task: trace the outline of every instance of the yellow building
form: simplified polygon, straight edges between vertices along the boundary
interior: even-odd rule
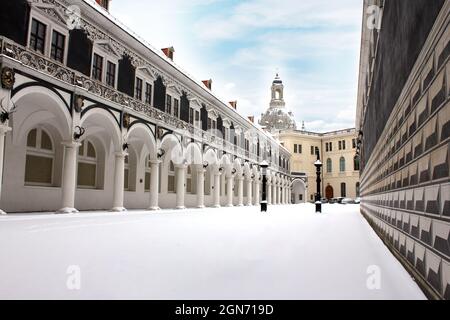
[[[314,196],[317,191],[315,162],[317,158],[316,152],[319,151],[320,159],[323,163],[321,178],[321,195],[325,198],[347,197],[352,198],[359,197],[359,160],[355,161],[357,134],[354,128],[324,133],[316,133],[303,130],[297,130],[293,113],[287,110],[284,98],[284,84],[277,73],[272,85],[271,90],[271,99],[269,107],[261,116],[259,124],[281,142],[292,154],[290,165],[291,179],[291,202],[297,203],[315,200]]]
[[[291,163],[292,187],[292,202],[296,203],[314,200],[314,196],[317,190],[316,177],[316,168],[313,163],[317,160],[316,150],[318,149],[323,164],[321,177],[322,181],[321,186],[321,191],[322,197],[328,198],[343,197],[355,198],[359,196],[359,162],[355,161],[355,157],[357,136],[356,129],[348,129],[324,133],[316,133],[298,130],[284,130],[274,134],[288,150],[292,153]]]

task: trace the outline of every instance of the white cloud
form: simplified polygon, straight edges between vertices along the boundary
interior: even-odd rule
[[[238,110],[243,116],[252,115],[258,116],[267,109],[270,98],[270,86],[276,70],[280,72],[285,85],[285,97],[288,108],[292,110],[298,122],[305,121],[308,130],[328,131],[354,126],[354,116],[356,105],[357,64],[360,41],[360,30],[362,5],[360,0],[250,0],[240,2],[231,9],[219,10],[220,0],[175,0],[168,2],[142,0],[133,1],[133,7],[123,0],[112,1],[112,13],[157,48],[173,45],[176,51],[175,62],[199,80],[213,78],[213,91],[225,101],[238,100]],[[210,12],[208,5],[214,2],[219,2]],[[226,54],[220,54],[226,48]]]
[[[292,0],[253,0],[246,1],[236,6],[230,15],[224,13],[207,16],[200,20],[196,25],[196,32],[200,39],[205,40],[215,41],[245,36],[256,28],[307,28],[325,26],[329,27],[333,26],[337,27],[341,26],[356,25],[360,24],[361,0],[343,0],[339,1],[319,0],[306,1]]]

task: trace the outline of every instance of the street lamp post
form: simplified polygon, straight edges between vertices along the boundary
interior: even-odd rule
[[[314,165],[316,168],[316,175],[317,175],[316,179],[317,189],[315,202],[316,212],[322,212],[321,199],[321,192],[320,194],[321,187],[320,185],[321,181],[320,174],[321,176],[321,171],[322,163],[320,160],[319,152],[317,150],[317,159],[314,164]]]
[[[264,159],[260,165],[262,172],[262,195],[260,204],[261,206],[261,212],[267,212],[267,200],[266,196],[267,176],[267,172],[268,164]]]

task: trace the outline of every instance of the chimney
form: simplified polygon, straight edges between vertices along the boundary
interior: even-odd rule
[[[161,49],[164,54],[171,60],[173,61],[174,55],[174,53],[175,51],[173,47],[167,47],[169,48],[165,48]]]
[[[230,104],[232,108],[236,110],[237,108],[237,101],[232,101],[228,103]]]
[[[248,116],[248,120],[252,123],[254,124],[254,116]]]
[[[96,0],[97,4],[98,4],[102,7],[107,10],[109,10],[109,4],[110,0]]]
[[[203,84],[210,90],[212,89],[212,80],[210,79],[208,80],[202,80]]]

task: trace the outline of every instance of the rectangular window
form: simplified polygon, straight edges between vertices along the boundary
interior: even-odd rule
[[[65,47],[65,36],[60,33],[56,31],[53,31],[51,49],[51,58],[62,63],[63,63]]]
[[[344,139],[342,142],[342,147],[344,151],[346,148],[346,144]]]
[[[302,151],[302,145],[300,145],[302,144],[298,145],[298,153],[300,153],[301,155]]]
[[[329,145],[329,151],[332,152],[332,142],[330,142]]]
[[[195,120],[197,124],[200,122],[200,112],[199,111],[195,111]]]
[[[109,61],[107,62],[106,79],[107,85],[112,86],[110,87],[115,87],[116,68],[116,65],[113,63]]]
[[[26,157],[25,184],[33,184],[50,185],[52,182],[52,177],[53,159],[50,157],[44,157],[32,155],[27,155]]]
[[[94,56],[92,70],[92,76],[95,80],[102,81],[103,63],[103,57],[100,56],[94,53]]]
[[[30,38],[30,47],[34,50],[44,54],[46,33],[46,25],[35,19],[32,19],[32,22]]]
[[[152,85],[148,83],[146,83],[145,101],[145,103],[151,105],[152,93]]]
[[[142,79],[138,78],[136,78],[135,93],[135,98],[139,100],[142,100],[142,95],[143,83]]]
[[[294,153],[297,153],[298,152],[297,145],[298,144],[294,144]]]
[[[174,99],[174,116],[178,118],[179,116],[179,101],[178,99]]]
[[[342,141],[340,141],[339,140],[338,145],[339,150],[342,150]]]
[[[352,139],[352,147],[353,149],[356,148],[356,139]]]
[[[172,98],[171,96],[167,94],[166,97],[166,113],[171,114],[172,114]]]
[[[192,124],[193,124],[194,120],[194,110],[191,108],[189,108],[189,123]]]

